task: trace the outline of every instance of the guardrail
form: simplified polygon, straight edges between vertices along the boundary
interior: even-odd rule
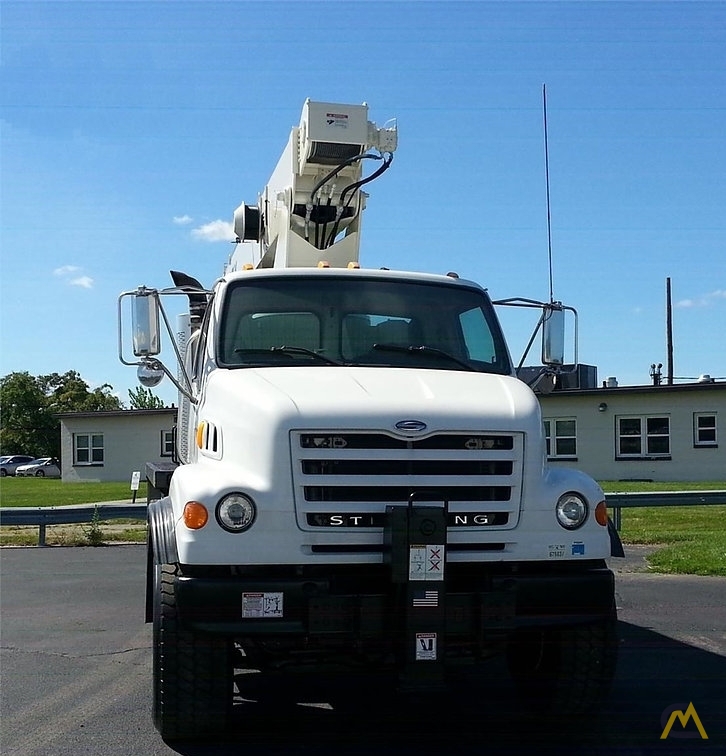
[[[103,503],[50,507],[10,507],[0,508],[0,525],[33,526],[39,526],[39,546],[46,546],[46,529],[48,525],[90,523],[97,517],[98,521],[104,521],[118,519],[137,519],[146,520],[147,514],[147,504]]]
[[[726,490],[708,490],[704,491],[676,491],[654,492],[626,492],[606,493],[606,500],[608,507],[613,513],[612,518],[616,529],[620,530],[622,522],[622,508],[643,507],[718,505],[726,505]]]
[[[92,522],[98,510],[97,520],[102,521],[117,519],[147,519],[147,504],[105,503],[96,505],[90,504],[54,507],[12,507],[0,508],[0,525],[39,526],[39,546],[46,546],[46,529],[48,525],[86,523]],[[606,501],[613,514],[612,518],[617,531],[622,527],[622,508],[645,507],[715,505],[726,505],[726,490],[709,490],[705,491],[630,492],[606,493]]]

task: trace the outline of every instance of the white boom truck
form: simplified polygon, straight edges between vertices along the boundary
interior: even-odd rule
[[[393,667],[403,690],[444,685],[451,663],[480,661],[501,650],[523,699],[540,710],[588,711],[608,693],[616,658],[614,581],[605,561],[620,545],[608,521],[604,493],[592,479],[578,471],[549,467],[539,403],[531,388],[518,379],[489,295],[479,285],[455,276],[362,269],[358,262],[360,224],[367,196],[360,187],[389,167],[397,140],[396,125],[379,128],[368,120],[367,106],[309,102],[256,206],[240,205],[233,217],[239,244],[220,280],[208,291],[190,277],[173,271],[174,289],[138,288],[119,297],[119,353],[123,363],[138,365],[141,382],[151,387],[166,373],[179,388],[178,465],[170,476],[149,465],[150,485],[161,496],[149,504],[147,621],[153,622],[153,717],[164,738],[193,736],[223,727],[231,716],[235,668],[280,669],[298,662]],[[563,305],[542,303],[544,374],[556,373],[564,361]],[[161,296],[188,296],[189,313],[181,318],[174,347],[181,365],[176,375],[160,361],[160,317],[172,333]],[[131,309],[134,358],[124,357],[123,321]],[[365,160],[380,162],[378,169],[363,179]]]

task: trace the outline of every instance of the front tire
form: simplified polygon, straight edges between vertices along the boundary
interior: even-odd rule
[[[520,700],[526,709],[543,714],[566,710],[570,714],[587,714],[605,700],[610,691],[616,668],[618,645],[615,611],[611,617],[595,623],[556,629],[517,631],[510,639],[507,651],[507,662]]]
[[[224,638],[186,631],[180,625],[176,601],[175,582],[179,569],[177,565],[165,564],[155,566],[153,617],[153,718],[155,726],[165,740],[190,739],[208,734],[220,734],[227,728],[231,714],[233,694],[233,670],[230,642]]]
[[[35,476],[40,478],[45,477],[45,474],[43,470],[37,470],[35,474]]]

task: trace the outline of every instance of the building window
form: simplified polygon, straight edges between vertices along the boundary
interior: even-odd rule
[[[576,436],[576,418],[563,418],[557,419],[544,420],[544,427],[546,439],[547,454],[548,458],[555,459],[561,459],[563,458],[574,459],[577,453]]]
[[[699,447],[713,447],[717,446],[717,436],[716,413],[711,412],[707,413],[694,413],[694,446]]]
[[[617,422],[617,458],[637,458],[670,457],[670,418],[666,416],[636,416],[634,417],[618,417]]]
[[[169,457],[173,456],[174,450],[174,436],[172,430],[161,430],[161,451],[160,453],[162,457]]]
[[[74,434],[74,465],[102,465],[104,461],[104,439],[103,434]]]

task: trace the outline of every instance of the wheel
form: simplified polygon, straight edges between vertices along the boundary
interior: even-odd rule
[[[41,478],[45,476],[45,472],[41,469],[40,469],[36,471],[35,476]]]
[[[155,565],[153,618],[153,718],[155,726],[165,740],[190,739],[209,733],[220,734],[226,729],[231,713],[233,694],[233,669],[230,643],[227,639],[186,631],[179,626],[174,580],[179,571],[176,565]]]
[[[526,709],[543,714],[561,712],[573,714],[590,712],[608,696],[617,664],[617,647],[616,618],[614,610],[612,616],[599,622],[559,629],[517,631],[510,639],[507,650],[507,661],[520,700]]]
[[[7,472],[6,469],[2,468],[0,468],[0,477],[5,477],[7,476]]]

